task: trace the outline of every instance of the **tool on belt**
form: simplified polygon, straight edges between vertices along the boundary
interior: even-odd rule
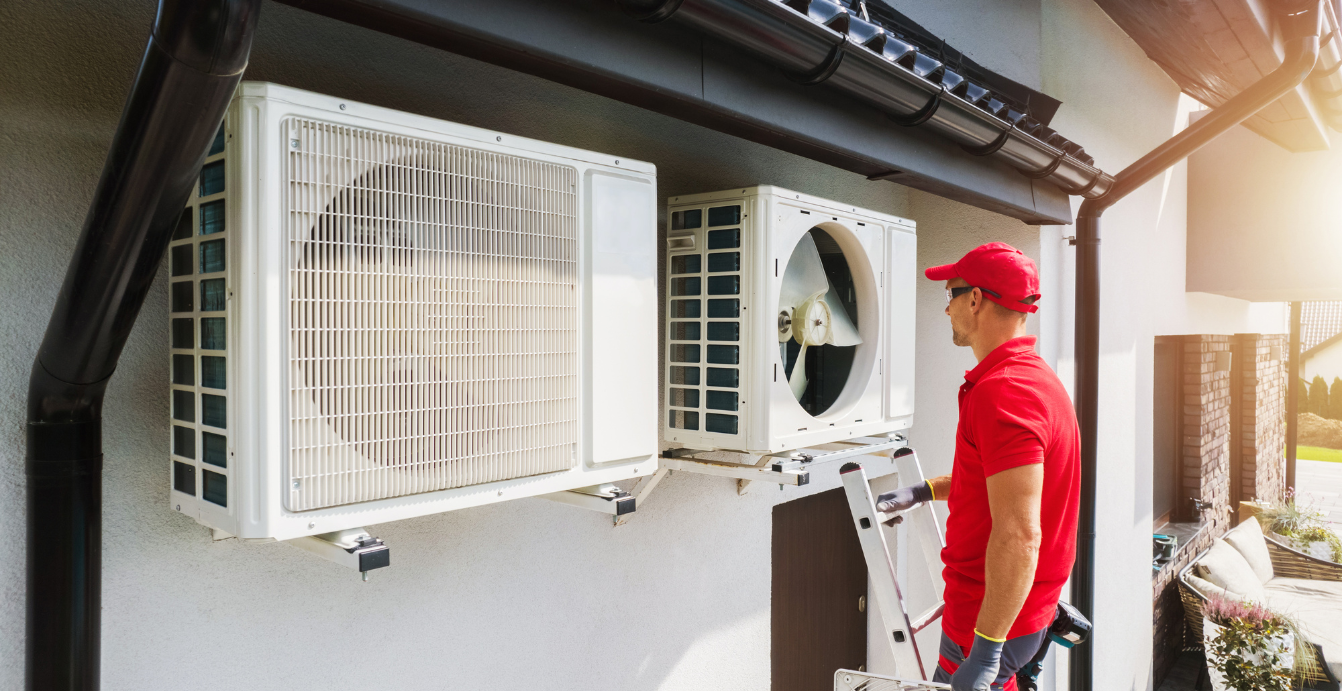
[[[1043,662],[1052,643],[1056,643],[1066,648],[1071,648],[1076,645],[1087,641],[1092,629],[1092,623],[1075,608],[1066,602],[1059,602],[1054,620],[1048,629],[1048,633],[1034,657],[1017,672],[1016,679],[1019,691],[1037,691],[1037,679],[1043,668]]]

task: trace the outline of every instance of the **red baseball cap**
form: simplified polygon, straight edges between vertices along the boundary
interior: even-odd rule
[[[1005,243],[995,242],[979,246],[966,254],[956,263],[928,268],[924,274],[929,280],[940,281],[961,278],[970,285],[981,289],[987,299],[1009,309],[1020,312],[1033,313],[1037,311],[1037,306],[1022,301],[1032,298],[1036,300],[1040,297],[1038,271],[1034,261],[1017,249]]]

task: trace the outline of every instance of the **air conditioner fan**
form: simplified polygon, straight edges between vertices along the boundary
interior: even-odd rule
[[[800,402],[809,384],[806,372],[807,349],[826,346],[850,347],[862,344],[862,339],[827,274],[812,232],[803,235],[789,259],[781,284],[778,311],[778,334],[780,357],[789,373],[789,384],[794,397]],[[789,358],[789,341],[795,342],[800,347]]]

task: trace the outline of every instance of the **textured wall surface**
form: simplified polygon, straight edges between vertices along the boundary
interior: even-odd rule
[[[811,487],[738,496],[732,480],[677,474],[663,482],[628,525],[612,529],[609,517],[539,500],[524,500],[374,527],[393,548],[394,565],[361,584],[356,574],[282,544],[213,542],[207,530],[165,506],[168,421],[166,265],[142,312],[109,390],[105,423],[103,688],[110,690],[388,688],[698,689],[768,689],[771,506],[839,484],[836,476],[817,476]],[[0,348],[0,529],[15,536],[24,534],[23,404],[29,370],[153,19],[152,1],[9,3],[0,7],[6,38],[0,47],[0,246],[0,293],[5,295]],[[658,166],[660,194],[665,197],[767,182],[898,215],[907,215],[907,191],[589,94],[273,4],[265,4],[248,76],[477,126],[653,162]],[[22,687],[24,559],[20,548],[0,563],[0,689]]]
[[[613,530],[607,517],[534,499],[377,526],[395,553],[395,565],[364,584],[352,573],[282,544],[212,542],[206,529],[165,507],[168,420],[166,280],[152,291],[109,390],[105,427],[105,547],[103,680],[105,689],[488,688],[494,686],[553,689],[768,689],[771,506],[802,493],[771,490],[738,497],[732,481],[677,474],[663,482],[628,525]],[[273,4],[264,4],[249,76],[406,111],[653,162],[663,197],[767,182],[917,220],[921,267],[949,261],[982,242],[1005,239],[1040,260],[1046,295],[1031,329],[1041,335],[1041,349],[1070,385],[1070,228],[1036,228],[725,136],[630,106]],[[0,292],[5,298],[0,341],[0,530],[20,536],[24,527],[23,400],[29,369],[146,39],[153,12],[151,0],[0,4],[0,84]],[[1184,229],[1179,168],[1165,185],[1155,182],[1112,211],[1107,221],[1100,517],[1098,672],[1108,688],[1146,688],[1149,681],[1149,586],[1151,338],[1157,311],[1184,303],[1182,246]],[[1179,111],[1173,84],[1092,4],[1083,0],[1044,0],[1005,46],[997,24],[968,9],[958,20],[930,3],[904,8],[990,66],[1056,96],[1065,103],[1054,124],[1114,171],[1171,134]],[[919,283],[917,413],[913,438],[933,473],[949,469],[955,391],[973,357],[950,346],[941,286]],[[0,689],[21,687],[25,560],[14,548],[0,564]],[[834,487],[838,479],[819,475],[806,493]],[[1250,331],[1229,321],[1205,332]],[[1181,317],[1169,317],[1167,334],[1185,327]]]

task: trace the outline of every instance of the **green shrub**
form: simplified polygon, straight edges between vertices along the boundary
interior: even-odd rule
[[[1321,376],[1316,375],[1311,382],[1309,388],[1309,412],[1322,417],[1328,417],[1329,413],[1329,394],[1327,384]]]
[[[1335,377],[1330,388],[1329,397],[1329,413],[1326,417],[1336,420],[1342,420],[1342,377]]]

